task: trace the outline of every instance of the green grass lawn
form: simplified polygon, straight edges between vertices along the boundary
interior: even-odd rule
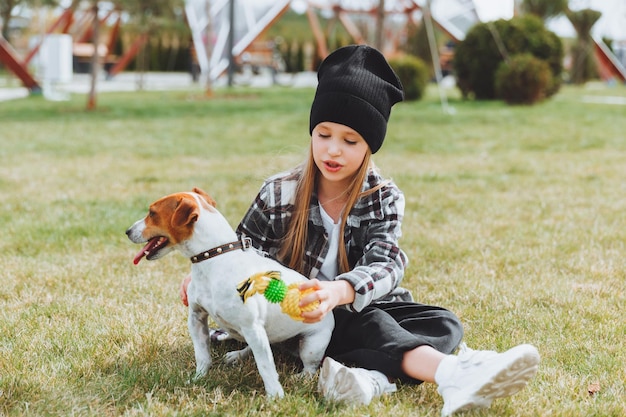
[[[209,192],[234,227],[238,223],[266,176],[300,163],[308,146],[308,112],[313,89],[220,90],[209,100],[199,91],[114,93],[99,95],[97,112],[84,112],[86,97],[73,95],[69,102],[47,102],[40,96],[0,103],[0,268],[0,416],[175,416],[318,416],[439,416],[442,402],[433,385],[402,386],[398,392],[362,408],[328,404],[315,392],[316,380],[297,377],[297,362],[277,352],[278,367],[287,397],[278,401],[268,401],[253,361],[229,368],[220,359],[233,343],[214,347],[214,366],[205,379],[189,384],[194,368],[193,350],[186,328],[186,311],[178,299],[178,285],[190,266],[180,254],[133,266],[132,259],[138,249],[123,233],[158,197],[198,186]],[[403,103],[394,108],[386,142],[374,161],[404,190],[407,202],[401,243],[411,262],[403,283],[420,302],[444,306],[456,312],[465,324],[467,345],[477,349],[504,350],[518,343],[534,343],[543,357],[538,375],[520,394],[497,402],[488,410],[468,412],[467,416],[626,416],[626,245],[626,106],[589,103],[588,97],[626,97],[626,87],[595,84],[585,88],[565,87],[555,98],[534,107],[511,107],[499,102],[466,102],[449,93],[455,116],[443,113],[435,89],[421,102]],[[600,391],[590,396],[588,386],[598,382]]]

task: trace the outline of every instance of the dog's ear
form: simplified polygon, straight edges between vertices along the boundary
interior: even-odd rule
[[[200,188],[194,187],[192,191],[197,194],[201,196],[208,204],[214,207],[218,206],[217,205],[216,201],[204,191]]]
[[[199,216],[200,212],[199,208],[195,200],[190,196],[186,198],[182,198],[176,208],[171,220],[172,226],[176,227],[180,227],[190,225],[196,222]]]

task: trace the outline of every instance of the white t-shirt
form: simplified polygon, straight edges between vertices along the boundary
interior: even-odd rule
[[[320,205],[320,211],[323,222],[328,238],[327,244],[329,245],[328,253],[321,267],[317,279],[329,281],[334,280],[338,273],[338,254],[339,244],[340,220],[338,223],[334,223],[332,217],[326,213],[322,206]]]

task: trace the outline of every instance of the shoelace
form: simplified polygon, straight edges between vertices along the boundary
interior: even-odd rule
[[[460,346],[460,350],[457,356],[458,356],[459,362],[466,364],[470,363],[479,364],[497,354],[497,352],[491,351],[478,350],[474,350],[470,348],[463,342]]]

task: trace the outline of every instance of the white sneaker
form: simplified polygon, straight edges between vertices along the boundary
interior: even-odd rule
[[[350,405],[367,405],[375,398],[387,393],[397,391],[396,384],[391,383],[385,375],[378,371],[347,367],[341,364],[329,357],[326,357],[322,365],[318,382],[318,389],[322,394],[326,400],[339,402],[343,402]]]
[[[436,372],[435,379],[438,384],[438,391],[443,398],[444,404],[441,415],[445,417],[462,410],[479,407],[488,407],[495,398],[510,396],[524,387],[537,371],[540,358],[538,351],[534,346],[526,344],[520,345],[502,353],[490,351],[475,351],[462,344],[461,351],[458,356],[447,356],[441,363]]]
[[[330,391],[334,389],[336,376],[338,372],[343,366],[329,357],[326,357],[323,362],[320,371],[318,382],[318,391],[326,398],[330,398]]]

